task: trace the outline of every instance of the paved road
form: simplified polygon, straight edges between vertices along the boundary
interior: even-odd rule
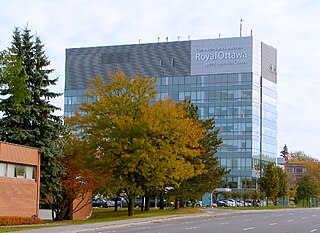
[[[126,220],[109,223],[102,223],[70,226],[41,229],[30,231],[21,231],[24,233],[76,233],[84,232],[97,233],[184,233],[271,233],[320,233],[320,208],[313,208],[309,209],[294,209],[272,210],[259,210],[239,211],[208,209],[204,214],[195,216],[176,216],[165,218],[158,217],[146,219],[138,219]]]

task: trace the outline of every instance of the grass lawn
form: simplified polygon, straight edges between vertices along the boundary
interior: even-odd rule
[[[76,224],[86,224],[102,222],[121,220],[137,218],[145,218],[159,216],[165,216],[186,214],[190,214],[203,213],[202,209],[194,208],[181,208],[178,210],[173,210],[172,208],[168,208],[164,210],[162,210],[151,208],[150,211],[145,212],[141,212],[140,209],[135,209],[134,216],[129,217],[128,215],[127,208],[117,209],[119,210],[115,212],[113,208],[93,208],[93,213],[91,218],[86,220],[80,221],[74,221],[68,220],[61,222],[46,221],[46,225],[34,225],[22,226],[4,227],[0,227],[0,232],[9,232],[25,230],[37,229],[47,227],[52,227],[65,225]]]

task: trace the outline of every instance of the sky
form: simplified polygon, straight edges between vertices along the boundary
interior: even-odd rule
[[[312,0],[230,0],[224,1],[216,0],[84,0],[0,0],[0,50],[5,49],[11,45],[13,27],[24,28],[27,24],[34,34],[39,35],[45,45],[44,49],[51,63],[51,68],[55,70],[51,75],[52,78],[59,78],[56,86],[51,89],[62,94],[64,90],[65,62],[65,48],[117,45],[129,44],[157,42],[158,38],[162,41],[166,41],[167,36],[169,41],[186,40],[207,39],[236,37],[240,36],[240,19],[243,19],[242,26],[242,36],[249,36],[252,30],[254,38],[277,49],[278,59],[277,69],[278,81],[278,153],[286,143],[289,151],[304,151],[307,155],[320,159],[320,78],[318,72],[320,65],[320,1]],[[52,101],[53,104],[63,109],[63,96]]]

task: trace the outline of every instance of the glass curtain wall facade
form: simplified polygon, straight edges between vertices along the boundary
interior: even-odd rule
[[[100,69],[100,75],[112,72],[119,68],[129,75],[133,75],[138,69],[143,75],[156,76],[157,80],[156,86],[159,92],[157,99],[171,98],[177,101],[189,100],[197,106],[201,120],[214,117],[216,129],[220,129],[220,136],[223,142],[217,154],[221,166],[231,171],[225,178],[228,188],[237,189],[256,188],[258,176],[266,163],[276,161],[277,129],[276,53],[276,49],[255,41],[252,37],[234,38],[196,41],[194,45],[190,41],[139,45],[131,45],[73,49],[67,50],[65,101],[65,115],[70,117],[81,103],[95,100],[89,100],[82,96],[85,91],[86,80],[95,75],[93,71],[90,75],[90,70]],[[109,56],[109,63],[96,65],[94,60],[82,61],[87,70],[81,75],[80,64],[77,60],[86,55],[90,57],[96,57],[99,50],[102,62],[105,56]],[[114,63],[110,54],[115,54],[119,56]],[[204,68],[200,67],[200,62],[204,62]],[[139,61],[134,65],[136,55]],[[145,60],[141,54],[150,58]],[[129,53],[129,59],[124,59]],[[145,65],[144,61],[151,63]]]

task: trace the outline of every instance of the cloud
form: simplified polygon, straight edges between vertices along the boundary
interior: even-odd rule
[[[244,19],[243,26],[243,36],[249,36],[252,29],[254,37],[278,49],[278,96],[279,102],[278,125],[279,151],[287,144],[290,150],[302,150],[311,155],[320,157],[319,133],[320,129],[318,122],[320,112],[317,102],[320,98],[318,71],[320,56],[319,34],[320,8],[320,2],[312,0],[299,0],[295,1],[283,0],[272,0],[268,1],[254,0],[241,1],[235,0],[228,1],[208,0],[195,1],[191,0],[155,0],[151,1],[143,0],[126,1],[110,0],[58,0],[52,1],[30,0],[11,0],[1,4],[0,13],[0,49],[10,46],[12,30],[14,26],[23,27],[27,25],[39,34],[45,44],[45,49],[55,71],[53,77],[59,77],[58,85],[54,89],[62,93],[64,89],[64,72],[65,52],[66,48],[138,43],[139,39],[144,43],[156,42],[158,36],[162,42],[168,36],[170,41],[177,40],[179,35],[181,40],[186,40],[190,34],[191,39],[202,39],[222,37],[239,37],[239,29],[240,18]],[[63,108],[63,97],[53,101]]]

